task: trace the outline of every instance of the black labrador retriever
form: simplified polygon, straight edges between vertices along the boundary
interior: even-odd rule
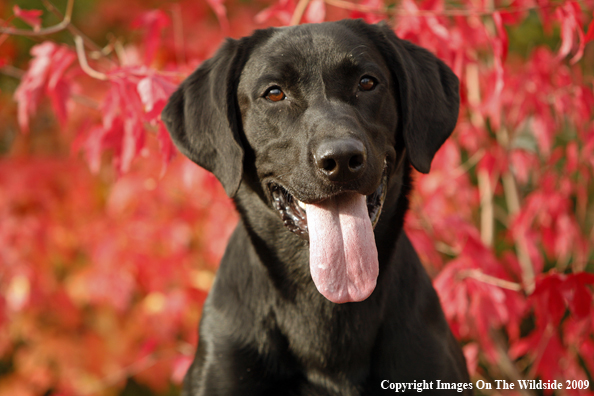
[[[358,19],[337,22],[260,30],[240,40],[227,40],[213,58],[204,62],[174,93],[161,116],[178,148],[193,161],[215,174],[237,206],[242,218],[231,238],[203,311],[197,355],[185,378],[184,395],[372,395],[405,391],[435,394],[473,394],[468,388],[469,379],[462,353],[447,324],[434,289],[402,227],[411,185],[411,166],[424,173],[429,171],[432,158],[456,125],[459,105],[458,79],[448,67],[429,52],[395,36],[386,24],[370,25]]]

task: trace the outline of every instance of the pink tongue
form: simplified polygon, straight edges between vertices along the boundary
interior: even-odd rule
[[[324,201],[318,204],[308,204],[306,208],[310,245],[310,271],[314,282],[319,292],[329,300],[335,303],[355,302],[364,300],[374,291],[378,274],[378,257],[372,225],[368,214],[365,196],[357,193],[347,193]]]

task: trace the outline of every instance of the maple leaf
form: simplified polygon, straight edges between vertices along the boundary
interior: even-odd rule
[[[47,41],[32,48],[31,53],[33,59],[19,86],[15,92],[14,97],[18,104],[18,119],[20,128],[24,133],[29,131],[29,117],[35,113],[44,95],[48,94],[59,119],[62,123],[66,123],[66,105],[70,92],[71,82],[65,78],[65,73],[76,57],[68,47],[59,46],[52,42]]]
[[[67,103],[70,97],[72,86],[72,82],[68,79],[65,78],[65,73],[74,61],[76,59],[76,55],[69,49],[65,47],[61,47],[56,52],[52,58],[52,68],[47,85],[47,93],[51,101],[51,103],[60,123],[64,126],[67,121]]]
[[[137,86],[137,90],[146,112],[148,120],[153,120],[159,116],[171,95],[175,90],[177,86],[165,79],[157,75],[151,74],[138,82]]]
[[[34,28],[34,30],[39,30],[41,26],[41,16],[43,13],[43,11],[34,9],[28,10],[21,9],[18,5],[13,5],[13,14]]]
[[[164,28],[170,25],[170,18],[161,10],[153,10],[144,13],[139,17],[134,20],[131,24],[132,28],[136,29],[140,28],[144,29],[144,47],[145,51],[144,56],[144,61],[146,65],[150,65],[154,59],[161,42],[161,33]]]
[[[562,43],[558,53],[558,59],[563,59],[569,54],[574,44],[574,31],[578,38],[578,48],[575,54],[570,61],[572,64],[577,62],[583,55],[586,41],[583,33],[579,15],[581,11],[579,4],[573,1],[564,3],[564,5],[556,10],[556,16],[561,22],[561,33]]]
[[[31,54],[34,57],[18,88],[15,92],[14,98],[18,103],[18,119],[22,132],[28,132],[29,128],[29,116],[34,114],[40,102],[47,83],[49,72],[51,68],[51,55],[55,52],[56,45],[50,41],[45,43],[32,47]]]
[[[112,71],[112,75],[116,76],[118,73],[125,72],[125,76],[113,77],[110,81],[110,88],[102,105],[102,126],[93,128],[91,133],[89,133],[84,144],[85,150],[91,169],[96,173],[99,169],[102,153],[110,149],[113,153],[113,163],[119,174],[128,172],[132,162],[139,154],[145,145],[146,135],[144,125],[144,113],[143,104],[137,87],[138,83],[135,74],[136,69],[124,69]],[[154,102],[149,102],[154,106]]]

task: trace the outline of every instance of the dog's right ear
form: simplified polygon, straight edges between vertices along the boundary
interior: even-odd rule
[[[207,60],[180,85],[176,92],[172,95],[162,113],[162,118],[174,143],[181,152],[191,160],[215,175],[222,184],[228,196],[233,197],[238,189],[242,178],[244,152],[241,141],[241,119],[237,103],[236,93],[240,75],[249,55],[257,40],[253,38],[261,34],[238,40],[228,39],[213,57]]]

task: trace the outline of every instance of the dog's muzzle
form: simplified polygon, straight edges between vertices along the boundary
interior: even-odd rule
[[[278,211],[284,224],[289,230],[306,239],[309,238],[306,209],[306,204],[298,200],[283,187],[275,182],[269,185],[269,191],[271,195],[274,208]],[[368,213],[374,229],[380,217],[387,190],[388,168],[385,164],[380,184],[373,194],[367,196],[366,198]]]

